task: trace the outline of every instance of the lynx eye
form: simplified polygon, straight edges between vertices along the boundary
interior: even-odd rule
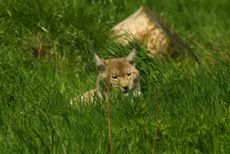
[[[132,74],[133,73],[128,73],[127,75],[129,78]]]
[[[118,78],[118,76],[114,75],[113,74],[111,78],[115,80],[119,79]]]

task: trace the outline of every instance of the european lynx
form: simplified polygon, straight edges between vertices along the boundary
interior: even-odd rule
[[[140,87],[139,76],[139,72],[135,67],[135,63],[136,51],[134,48],[127,57],[119,58],[114,58],[105,60],[100,58],[95,54],[95,58],[96,64],[99,70],[98,76],[97,77],[96,88],[88,91],[84,93],[81,97],[81,101],[88,102],[93,102],[97,97],[101,99],[103,99],[105,91],[109,83],[111,85],[110,87],[118,89],[123,93],[126,94],[130,93],[136,96],[140,95]]]

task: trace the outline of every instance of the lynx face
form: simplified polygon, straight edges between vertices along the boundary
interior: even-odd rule
[[[139,79],[139,72],[135,67],[135,62],[134,64],[136,53],[136,52],[134,49],[127,57],[121,58],[116,58],[104,60],[99,58],[96,54],[95,57],[97,66],[101,69],[101,70],[98,75],[98,82],[97,86],[99,91],[100,82],[104,80],[108,80],[111,85],[116,88],[119,88],[123,94],[124,93],[132,92],[136,95],[135,93],[140,90]]]
[[[133,94],[133,96],[137,96],[141,94],[140,89],[139,75],[139,71],[135,68],[135,63],[134,63],[136,55],[136,51],[134,48],[127,57],[119,58],[114,58],[105,60],[100,58],[95,54],[95,58],[96,64],[99,70],[99,72],[97,78],[96,88],[88,91],[84,93],[81,97],[81,101],[86,102],[93,102],[97,98],[103,99],[103,97],[106,87],[109,83],[110,84],[112,88],[120,89],[118,90],[125,94]]]

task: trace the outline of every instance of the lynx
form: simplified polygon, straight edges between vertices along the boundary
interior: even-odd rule
[[[139,72],[135,66],[136,51],[134,48],[129,54],[127,57],[119,58],[106,59],[106,60],[102,59],[98,56],[95,53],[95,58],[96,64],[99,70],[96,83],[96,88],[88,91],[84,93],[81,97],[81,101],[88,102],[94,102],[96,98],[102,99],[104,98],[106,89],[108,85],[113,89],[117,89],[122,93],[128,95],[126,94],[131,94],[134,96],[138,96],[142,93],[140,91]]]

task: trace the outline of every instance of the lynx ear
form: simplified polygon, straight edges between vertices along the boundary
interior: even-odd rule
[[[94,53],[96,64],[98,66],[104,66],[104,64],[103,59],[102,59]]]
[[[130,64],[135,65],[136,51],[136,49],[134,48],[125,59],[130,63]]]
[[[103,59],[102,59],[94,53],[94,54],[96,65],[99,69],[99,70],[103,70],[105,66],[104,61]]]

